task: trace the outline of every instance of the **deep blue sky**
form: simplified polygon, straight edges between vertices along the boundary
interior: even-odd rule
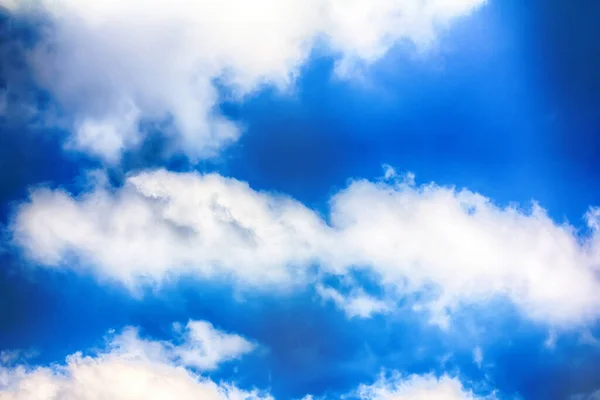
[[[145,144],[142,150],[127,154],[119,167],[110,167],[110,177],[117,182],[133,170],[165,165],[175,170],[214,170],[250,183],[251,187],[289,194],[309,206],[326,212],[328,198],[354,177],[374,178],[383,175],[382,163],[415,173],[417,181],[465,187],[484,194],[502,206],[515,201],[527,207],[535,198],[557,222],[567,220],[576,227],[585,226],[582,217],[590,205],[600,205],[600,26],[600,2],[589,0],[491,1],[474,18],[461,21],[441,38],[443,50],[419,57],[399,49],[366,71],[365,83],[348,83],[332,79],[332,60],[317,55],[303,70],[293,94],[264,90],[240,104],[222,104],[224,112],[248,126],[240,141],[225,150],[218,159],[192,166],[180,155],[164,161],[164,142],[159,137]],[[107,330],[135,324],[151,335],[164,335],[173,320],[206,319],[224,328],[255,338],[271,350],[244,360],[251,368],[239,376],[240,385],[270,386],[277,398],[294,398],[305,393],[345,392],[385,367],[415,373],[441,368],[438,355],[455,352],[449,364],[474,380],[486,378],[505,395],[520,395],[527,399],[561,399],[600,388],[600,348],[579,343],[578,335],[562,337],[553,351],[543,346],[548,332],[521,319],[508,309],[502,323],[487,321],[485,316],[467,323],[486,324],[490,333],[485,343],[475,343],[452,332],[447,335],[432,326],[414,323],[418,314],[396,319],[347,320],[338,310],[315,301],[310,291],[273,299],[267,296],[241,302],[231,300],[231,288],[190,279],[135,300],[124,288],[86,276],[25,267],[19,253],[7,240],[0,247],[0,349],[37,348],[40,363],[59,361],[72,352],[98,344]],[[32,127],[14,112],[0,122],[0,223],[8,224],[16,203],[26,198],[29,187],[41,184],[79,190],[83,170],[100,166],[97,160],[62,149],[63,131]],[[20,96],[36,96],[41,105],[53,101],[37,90],[18,58],[23,56],[16,44],[31,39],[36,27],[16,25],[8,17],[0,20],[0,86],[9,87]],[[472,349],[479,344],[494,367],[488,371],[477,370],[472,361]],[[426,337],[427,347],[421,354],[415,350]]]

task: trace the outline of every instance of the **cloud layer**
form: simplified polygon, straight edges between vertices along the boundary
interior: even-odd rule
[[[3,0],[0,4],[10,9],[15,17],[34,17],[45,21],[41,39],[30,55],[30,64],[41,86],[52,94],[72,121],[73,136],[68,146],[116,161],[124,150],[136,147],[145,138],[139,123],[154,123],[173,138],[175,148],[196,159],[213,155],[224,145],[237,139],[241,128],[225,118],[216,107],[223,100],[216,86],[224,85],[236,101],[266,85],[287,89],[314,48],[320,44],[338,59],[338,72],[349,72],[358,64],[370,64],[381,58],[396,42],[408,41],[421,48],[435,41],[436,32],[459,17],[468,15],[486,0],[376,0],[372,1],[354,0],[225,0],[151,0],[82,2],[78,0],[51,1]]]
[[[48,366],[0,365],[0,400],[98,400],[102,399],[129,400],[177,399],[228,400],[273,400],[272,396],[262,390],[241,390],[232,383],[216,382],[201,375],[196,363],[187,363],[184,359],[173,356],[176,345],[170,342],[141,338],[136,328],[128,327],[121,334],[111,336],[103,350],[90,352],[85,356],[81,351],[68,356],[65,363]],[[371,385],[362,385],[349,396],[363,400],[394,400],[411,399],[467,400],[484,399],[475,396],[457,379],[445,375],[439,378],[429,375],[412,375],[406,378],[395,373],[388,379],[382,377]],[[223,338],[240,337],[219,332],[203,321],[191,321],[188,327],[191,336],[185,340],[195,342],[193,336],[199,325],[206,324],[210,333],[201,339],[206,350],[199,350],[198,356],[202,357],[203,351],[216,352],[223,348]],[[218,360],[223,362],[226,357]]]
[[[365,297],[358,286],[347,300],[338,292],[319,287],[324,296],[357,315],[389,310],[389,300],[408,299],[430,311],[433,317],[443,319],[460,305],[482,303],[500,297],[508,299],[526,316],[536,321],[558,326],[587,323],[597,319],[600,308],[600,281],[597,274],[600,257],[600,235],[597,229],[597,212],[588,213],[589,235],[581,236],[570,225],[554,223],[537,205],[529,213],[513,207],[499,208],[481,194],[432,184],[420,186],[392,174],[384,181],[357,180],[331,198],[328,220],[291,198],[253,190],[245,183],[213,174],[180,174],[157,170],[130,176],[122,188],[99,187],[76,198],[60,190],[34,189],[30,201],[21,206],[15,216],[12,228],[14,239],[34,262],[53,268],[91,269],[100,276],[121,281],[132,287],[148,282],[159,282],[169,277],[189,273],[205,278],[230,279],[245,287],[286,289],[318,278],[309,272],[316,265],[327,274],[346,276],[358,268],[373,272],[389,298],[385,304],[367,296],[368,305],[355,299]]]

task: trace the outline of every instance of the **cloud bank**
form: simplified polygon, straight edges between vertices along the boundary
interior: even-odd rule
[[[14,17],[34,18],[44,21],[41,39],[29,56],[30,65],[40,85],[51,93],[71,120],[73,135],[68,146],[100,156],[109,161],[117,161],[124,150],[137,147],[146,135],[140,124],[159,124],[161,130],[172,137],[174,147],[194,159],[212,156],[223,146],[237,139],[241,128],[221,114],[217,106],[225,99],[219,94],[218,85],[226,87],[233,100],[239,100],[267,85],[284,89],[290,86],[316,46],[325,49],[338,60],[338,71],[350,71],[355,65],[373,63],[385,55],[395,43],[407,41],[423,49],[435,41],[436,33],[461,16],[466,16],[483,4],[486,0],[253,0],[139,0],[127,1],[111,0],[88,2],[76,0],[2,0],[0,4],[9,9]]]
[[[324,296],[357,315],[389,310],[389,300],[409,299],[442,320],[462,305],[483,303],[496,298],[509,299],[523,315],[535,321],[560,326],[583,324],[597,320],[600,307],[600,238],[595,210],[587,214],[590,234],[582,235],[566,224],[557,224],[537,205],[529,212],[513,207],[498,207],[479,193],[431,184],[418,186],[393,174],[384,181],[357,180],[331,198],[328,220],[291,198],[253,190],[245,183],[214,174],[178,173],[156,170],[130,176],[122,188],[108,188],[101,185],[76,197],[59,190],[38,189],[32,192],[30,201],[21,205],[12,224],[13,239],[34,262],[53,268],[90,269],[100,276],[123,282],[131,287],[184,274],[191,274],[204,278],[230,279],[245,287],[285,290],[318,279],[310,272],[315,265],[328,275],[345,276],[357,269],[372,271],[386,292],[385,304],[367,296],[366,304],[358,287],[346,300],[337,292],[320,287]]]
[[[203,368],[189,369],[190,364],[181,358],[173,357],[175,345],[170,342],[141,338],[136,328],[129,327],[107,340],[106,348],[100,351],[91,351],[88,355],[78,352],[67,357],[64,363],[47,366],[32,366],[23,365],[9,366],[0,364],[0,400],[98,400],[102,399],[129,400],[179,399],[226,400],[275,400],[268,392],[257,390],[242,390],[231,383],[217,382],[201,375]],[[473,400],[480,399],[464,388],[458,378],[411,375],[405,379],[395,372],[391,379],[381,378],[373,385],[361,385],[352,395],[362,400],[399,400],[406,399]],[[191,321],[187,328],[192,337],[199,324],[208,326],[211,334],[201,340],[209,353],[222,349],[223,338],[238,336],[217,331],[207,323],[202,321]],[[188,337],[186,343],[195,339]],[[202,350],[197,354],[202,358]],[[226,357],[215,361],[225,361]]]

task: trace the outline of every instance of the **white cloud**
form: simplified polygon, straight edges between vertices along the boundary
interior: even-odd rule
[[[335,262],[341,265],[370,265],[381,275],[384,282],[397,286],[400,291],[412,293],[433,284],[438,290],[436,301],[428,305],[442,314],[464,302],[482,302],[498,295],[506,296],[534,320],[568,324],[598,318],[597,307],[600,303],[600,283],[597,276],[599,262],[600,238],[596,230],[589,238],[580,238],[571,226],[555,224],[541,208],[535,206],[530,214],[511,207],[498,208],[488,199],[471,191],[428,185],[417,187],[407,184],[376,184],[366,181],[358,181],[331,199],[331,223],[343,235],[344,247],[337,255]]]
[[[138,353],[144,355],[153,355],[155,359],[168,360],[182,366],[194,368],[201,371],[208,371],[215,370],[223,363],[237,359],[254,350],[255,345],[239,335],[223,332],[216,329],[208,322],[190,320],[184,328],[178,324],[174,324],[174,333],[181,335],[180,340],[177,344],[165,341],[145,340],[140,338],[137,331],[133,328],[128,328],[120,335],[113,339],[112,346],[126,349],[128,354]]]
[[[185,339],[183,344],[174,347],[173,351],[183,365],[197,368],[201,370],[212,370],[217,368],[220,363],[238,358],[242,355],[251,351],[254,349],[254,345],[238,335],[225,333],[217,330],[208,322],[204,321],[189,321],[185,329]]]
[[[184,326],[175,323],[173,331],[176,341],[167,341],[149,340],[141,338],[136,328],[128,327],[120,334],[113,337],[109,344],[113,354],[123,353],[129,356],[145,357],[157,361],[172,363],[185,367],[189,367],[201,371],[209,371],[216,370],[221,364],[235,360],[254,350],[255,345],[239,335],[228,333],[215,329],[209,322],[191,320]]]
[[[64,363],[47,366],[0,366],[0,400],[149,400],[175,399],[188,400],[275,400],[272,396],[256,389],[251,391],[239,389],[232,383],[216,382],[189,369],[187,364],[180,359],[172,357],[174,345],[170,342],[140,338],[137,329],[127,327],[121,334],[110,336],[103,350],[95,350],[84,355],[80,352],[69,355]],[[395,372],[391,379],[381,378],[373,385],[360,385],[354,394],[363,400],[400,400],[404,399],[451,400],[483,400],[464,388],[458,379],[445,376],[437,379],[431,375],[412,375],[404,378]],[[222,338],[212,339],[206,346],[218,345]],[[318,397],[307,395],[302,400],[311,400]]]
[[[88,356],[77,353],[69,356],[64,364],[33,368],[21,366],[11,367],[0,367],[0,400],[67,400],[71,399],[94,400],[106,399],[125,400],[181,399],[230,400],[247,400],[272,399],[267,395],[262,395],[255,391],[243,391],[230,384],[217,383],[191,372],[176,360],[169,358],[173,348],[166,342],[141,339],[135,329],[128,328],[121,334],[111,339],[107,344],[107,350]]]
[[[345,295],[339,292],[338,290],[318,284],[316,287],[317,292],[323,299],[333,301],[336,306],[341,309],[351,318],[357,317],[362,318],[367,318],[375,314],[389,312],[392,307],[385,302],[368,295],[360,289],[353,290],[349,295]]]
[[[478,8],[486,0],[145,0],[108,0],[91,2],[76,0],[5,0],[1,3],[10,8],[15,15],[40,15],[49,20],[43,39],[31,54],[30,60],[39,82],[57,98],[64,110],[73,115],[73,137],[70,146],[116,161],[124,150],[137,146],[144,136],[137,128],[140,120],[173,121],[168,129],[179,148],[193,158],[210,156],[240,135],[240,128],[223,117],[215,108],[221,102],[214,80],[221,80],[240,99],[266,85],[288,88],[316,44],[321,43],[335,55],[346,70],[356,63],[369,64],[378,60],[398,41],[409,41],[421,48],[432,44],[438,30]]]
[[[123,188],[100,188],[75,198],[62,191],[33,190],[30,202],[23,204],[15,216],[12,229],[16,241],[35,262],[54,268],[90,268],[99,275],[122,281],[133,287],[148,280],[155,282],[184,273],[231,279],[246,287],[285,288],[310,282],[309,267],[317,265],[326,273],[345,277],[354,268],[364,268],[374,273],[385,290],[384,302],[407,297],[432,313],[432,317],[442,320],[463,304],[485,303],[496,297],[507,298],[528,318],[557,327],[584,324],[598,319],[600,311],[600,282],[598,276],[600,261],[600,236],[590,216],[590,234],[583,238],[570,226],[553,222],[542,209],[535,205],[530,213],[513,207],[500,208],[481,195],[470,191],[432,185],[415,186],[410,180],[389,179],[385,182],[355,181],[331,198],[329,222],[294,199],[253,190],[245,183],[215,175],[179,174],[153,170],[129,177]],[[357,316],[364,311],[351,297],[337,302],[343,307],[354,304]]]
[[[247,284],[257,285],[291,283],[294,277],[301,281],[307,264],[317,260],[317,256],[324,251],[327,227],[311,210],[288,198],[255,192],[244,183],[216,175],[173,174],[165,171],[155,171],[130,177],[125,187],[114,192],[101,188],[76,199],[61,191],[38,190],[32,193],[31,203],[23,206],[17,216],[14,225],[16,238],[38,262],[48,265],[60,266],[67,258],[76,257],[107,275],[134,285],[138,278],[165,279],[170,273],[191,272],[208,277],[217,275],[230,276]]]
[[[389,379],[381,378],[372,385],[361,385],[358,390],[358,397],[362,400],[459,400],[494,399],[493,395],[484,397],[476,396],[469,390],[465,389],[459,380],[445,375],[439,378],[432,375],[412,375],[405,378],[398,374]]]

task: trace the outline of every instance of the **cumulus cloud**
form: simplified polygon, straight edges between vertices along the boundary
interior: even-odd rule
[[[251,351],[254,349],[254,345],[239,335],[229,334],[215,329],[209,322],[203,321],[189,321],[184,330],[184,341],[182,345],[174,346],[173,351],[183,365],[194,367],[201,370],[212,370],[217,368],[220,363],[238,358],[242,355]],[[182,327],[177,327],[179,331]]]
[[[482,397],[474,395],[471,391],[464,388],[459,379],[444,375],[438,378],[432,375],[412,375],[405,378],[398,374],[396,374],[389,379],[382,377],[375,383],[371,385],[361,385],[357,391],[358,397],[362,400],[472,400],[495,399],[493,395]]]
[[[0,400],[59,400],[73,399],[92,400],[96,399],[135,400],[167,399],[246,400],[272,399],[270,396],[261,394],[257,391],[243,391],[230,384],[216,383],[185,368],[186,364],[172,358],[173,346],[166,342],[143,339],[139,337],[136,329],[127,328],[123,332],[109,340],[105,350],[86,356],[76,353],[69,356],[64,364],[35,367],[18,366],[12,367],[0,367]],[[214,343],[204,343],[209,347],[216,343],[218,348],[221,337]]]
[[[157,170],[130,176],[122,188],[99,188],[75,197],[60,190],[39,189],[32,192],[30,201],[22,205],[14,217],[12,229],[14,239],[34,262],[53,268],[88,268],[101,276],[121,281],[133,287],[146,281],[155,282],[183,273],[236,280],[242,285],[252,287],[287,288],[312,281],[311,266],[319,265],[321,271],[342,277],[357,269],[364,269],[374,274],[390,299],[409,298],[441,321],[460,305],[482,303],[500,297],[510,300],[524,315],[538,322],[559,326],[582,324],[597,320],[600,311],[600,281],[597,274],[600,261],[600,236],[591,211],[588,215],[590,233],[584,236],[567,224],[557,224],[537,205],[528,212],[514,207],[498,207],[479,193],[431,184],[418,186],[409,179],[389,179],[382,181],[357,180],[331,198],[328,220],[291,198],[253,190],[247,184],[217,175],[180,174]],[[324,291],[343,307],[356,305],[355,314],[367,313],[354,299],[341,299],[335,293]]]
[[[27,250],[34,259],[46,265],[61,266],[67,259],[75,258],[96,268],[109,276],[134,284],[139,277],[158,281],[168,276],[170,272],[193,272],[208,277],[224,275],[255,285],[290,283],[295,276],[302,281],[306,265],[317,260],[316,256],[324,251],[328,228],[313,212],[292,199],[253,191],[247,184],[217,175],[173,174],[163,170],[130,176],[124,188],[113,191],[100,188],[75,199],[65,192],[44,190],[34,191],[30,203],[22,207],[15,220],[15,237]]]
[[[179,340],[175,342],[140,339],[137,329],[133,328],[127,328],[122,333],[111,340],[110,345],[114,350],[125,351],[129,356],[135,353],[145,356],[151,356],[157,360],[172,362],[182,366],[194,368],[201,371],[208,371],[215,370],[223,363],[237,359],[253,350],[255,345],[239,335],[228,333],[215,329],[209,322],[191,320],[184,326],[174,323],[174,332]]]
[[[194,158],[211,156],[222,146],[237,139],[241,129],[219,113],[217,106],[222,100],[215,82],[224,85],[237,101],[266,85],[287,89],[309,57],[311,50],[320,44],[338,59],[343,72],[357,64],[370,64],[381,58],[396,42],[407,41],[421,48],[435,42],[436,32],[458,18],[469,14],[486,0],[208,0],[110,0],[87,2],[76,0],[3,0],[0,4],[10,9],[15,17],[36,17],[45,21],[42,38],[28,59],[40,85],[49,91],[72,118],[73,135],[69,146],[116,161],[124,150],[137,146],[145,137],[139,126],[142,121],[168,123],[165,132],[170,134],[178,148]]]

